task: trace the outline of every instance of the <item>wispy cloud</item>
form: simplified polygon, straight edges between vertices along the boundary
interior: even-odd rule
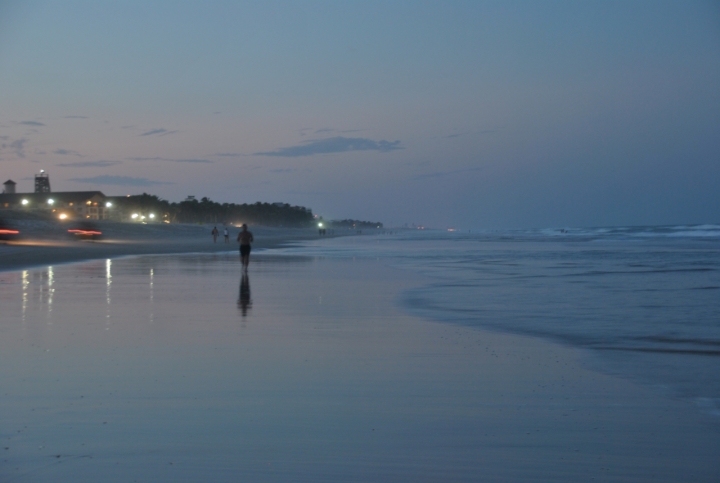
[[[68,163],[60,163],[55,166],[62,167],[80,168],[87,167],[108,167],[123,163],[120,161],[98,160],[96,161],[91,161]]]
[[[347,133],[359,132],[363,131],[358,129],[346,130],[342,130],[331,128],[322,128],[314,131],[315,134],[332,133],[336,132],[339,133]]]
[[[58,149],[54,151],[53,150],[53,154],[64,155],[68,155],[82,157],[82,155],[77,152],[72,150],[62,149]]]
[[[4,143],[0,144],[0,148],[3,150],[8,150],[14,153],[17,157],[21,158],[25,158],[25,145],[28,139],[22,138],[8,143]]]
[[[225,157],[240,157],[247,156],[246,154],[238,153],[217,153],[212,155],[212,156]]]
[[[400,141],[394,141],[390,142],[385,140],[377,141],[365,138],[348,138],[340,136],[336,137],[318,140],[312,140],[306,141],[296,146],[281,148],[274,151],[253,153],[256,155],[286,157],[298,157],[309,156],[319,154],[326,154],[356,151],[368,151],[372,150],[382,152],[387,152],[395,150],[404,149],[404,147],[400,146]]]
[[[67,115],[69,116],[64,116],[65,119],[88,119],[88,117],[87,116],[73,115]]]
[[[23,121],[18,123],[22,125],[35,126],[45,126],[45,124],[40,122],[34,121]]]
[[[213,163],[213,161],[212,160],[202,159],[169,159],[166,161],[172,161],[180,163],[195,163],[204,164]]]
[[[101,185],[130,186],[149,186],[173,184],[173,183],[155,181],[144,178],[139,178],[123,176],[105,175],[89,178],[74,178],[69,180],[84,183],[89,183]]]
[[[139,135],[140,136],[163,136],[179,132],[177,130],[169,131],[163,128],[158,128],[160,129],[156,129],[148,131]]]
[[[459,133],[456,133],[448,135],[442,136],[442,138],[449,139],[451,139],[470,135],[485,134],[492,133],[495,131],[491,130],[484,130],[480,131],[471,131]]]
[[[178,159],[158,157],[132,157],[126,159],[136,161],[164,161],[182,163],[194,163],[207,164],[214,163],[214,161],[206,159],[196,159],[192,158],[188,159]]]
[[[153,135],[164,134],[168,132],[166,129],[153,129],[155,130],[148,131],[144,133],[140,134],[140,136],[148,136]]]

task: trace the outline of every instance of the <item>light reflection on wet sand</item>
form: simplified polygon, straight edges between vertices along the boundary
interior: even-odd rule
[[[0,482],[228,481],[588,481],[591,477],[604,481],[715,481],[718,434],[705,430],[701,415],[685,410],[682,402],[661,400],[647,390],[580,368],[573,351],[538,341],[424,321],[404,315],[393,303],[398,291],[421,282],[373,261],[254,257],[247,277],[241,275],[236,254],[143,257],[100,261],[1,274],[3,319],[0,325],[0,374],[4,393],[0,405],[3,458]]]

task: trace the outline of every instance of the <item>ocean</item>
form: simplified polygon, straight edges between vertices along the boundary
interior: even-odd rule
[[[501,231],[456,231],[420,230],[368,237],[344,237],[299,244],[283,251],[288,254],[333,257],[375,258],[393,266],[421,274],[432,282],[406,291],[399,301],[408,313],[446,323],[539,337],[583,350],[586,363],[594,369],[654,386],[666,395],[688,399],[702,411],[720,418],[720,225],[681,225],[677,226],[577,228]]]

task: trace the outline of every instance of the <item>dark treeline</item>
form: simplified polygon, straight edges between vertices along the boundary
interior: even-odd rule
[[[382,228],[383,224],[380,222],[372,222],[349,219],[343,220],[334,220],[326,223],[332,228],[337,229],[345,228],[350,229],[363,229]]]
[[[308,208],[281,203],[263,203],[259,202],[252,204],[217,203],[204,196],[200,201],[192,197],[177,203],[171,203],[156,196],[144,193],[140,195],[124,197],[114,197],[113,201],[118,218],[124,221],[132,221],[132,214],[137,214],[150,221],[150,214],[154,215],[153,221],[159,222],[164,221],[174,223],[222,223],[233,224],[246,223],[252,225],[298,227],[313,226],[313,212]]]

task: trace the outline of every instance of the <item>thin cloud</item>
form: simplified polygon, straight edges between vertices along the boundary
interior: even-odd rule
[[[153,129],[155,130],[148,131],[144,133],[140,134],[140,136],[148,136],[152,135],[163,134],[169,132],[165,129]]]
[[[132,157],[126,159],[136,161],[164,161],[182,163],[196,163],[205,164],[214,163],[214,161],[206,159],[175,159],[159,157]]]
[[[150,186],[174,184],[175,183],[162,182],[150,180],[146,178],[139,178],[123,176],[105,175],[89,178],[74,178],[69,180],[84,183],[89,183],[101,185],[128,186]]]
[[[82,157],[82,155],[77,152],[72,150],[62,149],[58,149],[54,151],[53,150],[53,154],[64,155],[68,155]]]
[[[204,164],[213,163],[213,161],[212,160],[202,159],[169,159],[166,161],[172,161],[180,163],[197,163]]]
[[[60,163],[55,166],[62,167],[80,168],[89,167],[108,167],[123,163],[120,161],[98,160],[96,161],[91,161],[68,163]]]
[[[88,117],[87,116],[71,115],[67,115],[69,116],[64,116],[65,119],[88,119]]]
[[[160,129],[155,129],[141,134],[138,136],[149,136],[154,135],[159,136],[163,136],[179,132],[177,130],[169,131],[163,128],[158,128]]]
[[[339,133],[345,133],[362,132],[363,130],[356,129],[348,130],[342,130],[330,128],[322,128],[314,131],[315,134],[330,133],[336,132]]]
[[[0,146],[3,150],[8,149],[14,153],[14,154],[20,158],[25,158],[25,144],[28,140],[24,138],[20,138],[22,139],[17,139],[9,143],[4,143],[0,144]]]
[[[476,134],[485,134],[492,133],[495,131],[491,130],[484,130],[480,131],[475,131],[458,133],[447,135],[442,137],[446,139],[450,139]]]
[[[32,121],[23,121],[18,123],[22,125],[35,126],[45,126],[45,124],[40,122]]]
[[[240,157],[247,156],[246,154],[238,153],[217,153],[212,155],[212,156],[225,157]]]
[[[395,150],[404,149],[404,147],[400,146],[400,141],[394,141],[390,142],[385,140],[377,141],[365,138],[348,138],[339,136],[336,137],[318,140],[312,140],[304,142],[300,145],[291,147],[281,148],[275,151],[253,153],[256,155],[286,157],[297,157],[310,156],[318,154],[328,154],[355,151],[370,151],[387,152]]]

